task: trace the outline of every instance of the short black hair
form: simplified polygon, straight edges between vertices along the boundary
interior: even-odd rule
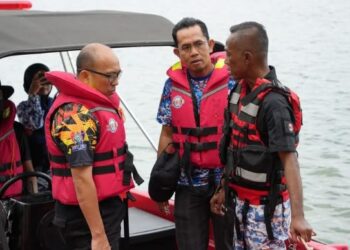
[[[208,41],[209,39],[209,35],[207,27],[203,21],[190,17],[186,17],[181,20],[173,27],[172,34],[173,40],[176,48],[178,45],[177,36],[177,32],[182,29],[192,27],[198,25],[200,28],[203,34],[206,38]]]
[[[267,54],[268,52],[268,42],[269,44],[267,33],[264,26],[262,24],[252,21],[248,21],[250,22],[245,22],[235,25],[231,26],[230,30],[231,34],[239,32],[245,30],[249,29],[253,29],[255,28],[257,32],[256,34],[258,39],[257,40],[257,41],[259,48],[256,48],[260,51]]]

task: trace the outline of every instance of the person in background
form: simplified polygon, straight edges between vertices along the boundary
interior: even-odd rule
[[[77,57],[77,77],[65,72],[48,72],[45,77],[57,87],[59,93],[49,111],[45,121],[45,132],[50,158],[53,197],[56,201],[55,209],[54,224],[62,229],[68,249],[119,250],[120,225],[125,213],[121,195],[133,187],[131,172],[137,184],[141,184],[127,148],[123,117],[118,96],[115,91],[122,71],[117,57],[111,48],[102,44],[95,43],[84,46]]]
[[[223,166],[220,161],[218,148],[224,121],[224,108],[226,107],[228,92],[233,86],[234,82],[230,77],[224,61],[225,53],[215,53],[211,55],[215,41],[210,39],[206,25],[200,20],[192,18],[184,18],[174,26],[172,34],[175,45],[174,54],[181,60],[168,69],[167,73],[169,77],[165,83],[158,111],[157,120],[162,126],[159,142],[158,155],[164,150],[173,150],[167,145],[171,142],[180,153],[181,159],[181,172],[175,195],[175,213],[176,237],[179,250],[204,250],[208,249],[209,223],[211,217],[213,224],[216,250],[232,249],[232,227],[229,223],[224,225],[225,219],[210,212],[210,199],[223,174]],[[168,201],[159,203],[161,211],[169,213]]]
[[[254,22],[246,22],[231,27],[231,33],[226,42],[226,63],[237,85],[231,92],[229,100],[228,110],[229,114],[226,123],[225,139],[227,139],[227,146],[222,154],[226,154],[226,166],[225,177],[222,181],[222,188],[217,190],[211,201],[211,208],[214,213],[223,214],[224,201],[233,197],[233,207],[225,207],[229,210],[233,210],[235,221],[235,249],[286,249],[285,241],[291,234],[292,241],[310,241],[313,232],[312,228],[304,218],[302,186],[296,150],[301,123],[301,112],[299,99],[296,94],[280,83],[277,77],[275,68],[268,65],[268,37],[265,29],[261,24]]]
[[[28,99],[19,103],[17,107],[17,114],[19,122],[24,126],[27,135],[29,139],[29,144],[31,149],[31,156],[35,170],[39,171],[48,172],[49,170],[49,161],[47,153],[44,130],[44,120],[53,100],[49,95],[52,89],[52,85],[44,78],[44,73],[50,70],[46,65],[40,63],[36,63],[31,65],[25,70],[23,88],[28,95]]]
[[[26,171],[34,171],[30,155],[29,146],[22,125],[15,121],[16,109],[14,103],[7,99],[13,94],[14,90],[11,86],[2,86],[0,80],[0,153],[0,188],[8,180],[13,177]],[[17,181],[9,187],[1,198],[11,197],[22,194],[23,189],[22,181]],[[27,190],[31,193],[37,193],[37,181],[36,177],[29,177],[27,180]]]

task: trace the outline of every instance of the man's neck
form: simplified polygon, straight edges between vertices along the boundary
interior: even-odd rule
[[[198,78],[206,77],[207,76],[213,71],[214,67],[213,63],[212,65],[211,63],[210,66],[206,67],[206,68],[199,72],[188,71],[191,77]]]
[[[268,65],[263,66],[265,67],[258,68],[254,71],[253,71],[251,76],[244,79],[245,81],[248,85],[251,90],[253,88],[255,84],[257,79],[260,78],[264,78],[270,71]]]

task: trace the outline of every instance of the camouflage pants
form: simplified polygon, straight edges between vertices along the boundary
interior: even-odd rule
[[[288,200],[281,204],[277,205],[273,216],[272,223],[273,234],[275,238],[274,240],[269,240],[268,237],[264,220],[264,205],[250,205],[247,215],[247,223],[245,229],[242,222],[242,212],[244,204],[244,201],[237,199],[236,212],[237,217],[240,223],[241,232],[244,232],[244,239],[246,243],[247,248],[252,250],[259,249],[259,250],[266,249],[274,249],[272,250],[286,249],[285,240],[288,239],[288,235],[290,223],[290,217],[291,213],[290,206],[290,201]],[[244,250],[244,242],[237,239],[235,233],[234,242],[234,249],[239,250]]]

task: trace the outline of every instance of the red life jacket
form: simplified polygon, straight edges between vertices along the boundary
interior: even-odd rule
[[[178,148],[181,156],[184,156],[184,147],[187,147],[190,152],[190,162],[197,167],[204,168],[212,168],[222,166],[219,156],[218,147],[219,142],[222,135],[222,129],[224,121],[223,111],[227,104],[229,73],[224,62],[225,58],[225,53],[216,53],[211,55],[212,61],[215,66],[204,90],[198,114],[198,109],[196,104],[194,104],[194,99],[188,79],[186,67],[179,62],[174,65],[166,72],[172,81],[171,98],[171,105],[174,146]],[[196,114],[197,116],[199,121],[196,121]]]
[[[273,82],[266,79],[257,79],[256,83],[250,93],[247,95],[247,84],[240,82],[230,96],[231,128],[231,143],[230,147],[235,157],[236,166],[234,166],[233,181],[230,185],[236,192],[239,197],[244,200],[248,199],[253,204],[261,204],[260,197],[268,195],[272,184],[280,185],[279,192],[285,200],[289,197],[285,185],[285,180],[283,172],[283,167],[280,162],[279,158],[268,152],[268,148],[264,143],[257,128],[256,121],[260,105],[267,94],[272,91],[280,93],[286,97],[292,108],[294,116],[293,126],[289,129],[297,136],[300,130],[302,123],[302,116],[299,99],[297,95],[289,89],[279,83],[277,79]]]
[[[80,103],[89,109],[95,116],[101,128],[97,144],[94,151],[93,174],[93,179],[96,186],[98,200],[100,201],[110,197],[114,197],[135,187],[131,179],[131,174],[135,169],[130,169],[130,162],[127,164],[127,149],[125,139],[125,134],[124,123],[119,112],[119,98],[116,93],[108,98],[96,90],[78,81],[73,75],[63,72],[50,72],[45,74],[47,79],[58,88],[59,94],[49,111],[45,121],[45,130],[48,149],[50,157],[50,162],[52,174],[52,189],[53,197],[64,204],[74,205],[78,204],[73,181],[71,175],[70,167],[66,160],[64,155],[55,143],[51,135],[51,126],[53,116],[59,107],[66,103]],[[82,141],[84,135],[78,134],[74,134],[74,141]]]
[[[23,172],[23,166],[21,160],[20,149],[16,137],[13,125],[15,120],[16,110],[15,106],[10,100],[6,100],[4,104],[4,113],[8,113],[8,116],[0,121],[0,150],[1,154],[0,161],[0,188],[8,180],[13,177]],[[12,197],[21,194],[23,185],[21,180],[14,183],[8,188],[3,197]]]

